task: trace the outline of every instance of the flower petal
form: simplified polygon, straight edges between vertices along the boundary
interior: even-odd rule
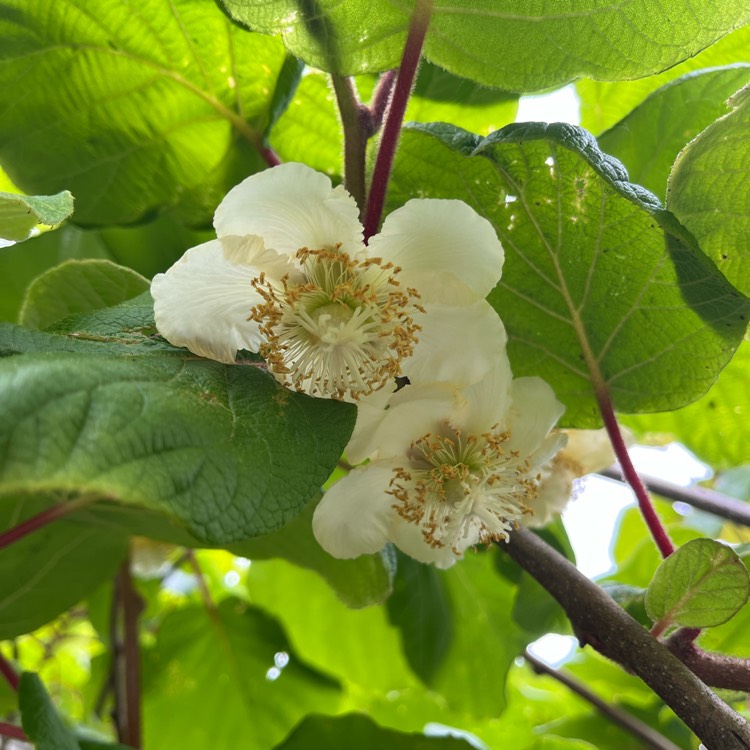
[[[340,186],[334,189],[328,177],[302,164],[286,163],[250,176],[228,193],[217,208],[213,223],[220,238],[229,235],[257,235],[263,237],[266,246],[282,254],[293,255],[301,248],[319,249],[340,244],[343,251],[352,254],[362,247],[362,232],[357,205],[352,197]]]
[[[489,303],[482,299],[469,305],[460,307],[437,304],[424,305],[426,313],[418,318],[421,328],[413,355],[401,361],[401,369],[412,385],[441,381],[458,384],[471,384],[483,378],[495,365],[498,355],[504,356],[507,337],[501,320]]]
[[[378,416],[371,412],[366,414],[363,419],[358,418],[350,441],[346,449],[347,458],[356,463],[368,459],[396,459],[403,467],[407,460],[407,454],[413,442],[428,433],[436,431],[442,421],[450,421],[456,409],[458,389],[449,383],[436,383],[428,386],[406,386],[392,395],[387,408]]]
[[[411,557],[423,563],[432,564],[439,568],[445,569],[454,564],[462,555],[457,556],[450,547],[434,548],[425,541],[420,527],[412,523],[406,521],[394,514],[390,532],[390,539],[398,548]]]
[[[328,490],[314,512],[312,524],[313,532],[321,547],[336,558],[350,558],[377,552],[389,541],[388,531],[393,513],[393,496],[387,493],[393,473],[390,465],[372,463],[354,470]]]
[[[513,381],[510,365],[505,348],[495,352],[493,366],[482,379],[462,389],[462,393],[465,403],[465,410],[456,426],[475,434],[483,434],[496,426],[505,427],[511,402],[511,392]]]
[[[386,217],[381,233],[372,238],[369,247],[370,254],[393,262],[402,269],[399,279],[404,286],[416,288],[422,296],[422,302],[441,302],[449,304],[462,304],[486,297],[500,279],[505,254],[491,224],[466,204],[458,200],[413,199]]]
[[[561,455],[567,460],[575,463],[579,468],[580,476],[601,470],[611,465],[615,460],[614,451],[606,430],[602,428],[593,430],[573,429],[565,431],[569,440]],[[632,435],[624,428],[620,429],[626,444],[632,443]]]
[[[518,451],[523,456],[534,456],[542,461],[546,460],[565,444],[564,434],[554,435],[550,441],[546,441],[548,434],[564,411],[564,406],[557,400],[551,387],[543,380],[537,377],[516,378],[511,385],[511,397],[512,401],[507,425],[511,432],[509,447]],[[544,458],[537,453],[542,446],[547,454]]]
[[[538,496],[527,501],[533,515],[524,515],[521,524],[531,528],[537,528],[545,525],[561,514],[571,497],[573,490],[573,482],[576,477],[574,472],[566,462],[554,459],[542,468],[541,477]]]
[[[213,240],[188,250],[166,273],[155,275],[151,285],[156,326],[161,335],[175,346],[184,346],[195,354],[229,364],[234,362],[238,350],[245,349],[257,352],[261,339],[257,324],[247,319],[253,306],[262,300],[251,286],[252,280],[258,276],[258,268],[230,262],[225,256],[222,241]]]

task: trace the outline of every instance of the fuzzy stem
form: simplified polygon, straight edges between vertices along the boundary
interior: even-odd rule
[[[356,201],[362,215],[364,211],[366,196],[365,167],[367,142],[370,128],[370,111],[359,102],[353,80],[349,77],[332,74],[331,79],[339,110],[344,134],[344,186]]]
[[[371,117],[371,130],[369,134],[371,136],[375,135],[381,128],[386,111],[391,99],[394,86],[397,80],[398,74],[398,70],[391,70],[382,74],[373,95],[370,107]]]
[[[268,146],[259,146],[259,152],[261,156],[269,167],[279,166],[282,162],[280,158],[272,148]]]
[[[0,722],[0,736],[19,740],[25,742],[29,742],[29,739],[21,727],[5,722]]]
[[[432,12],[433,0],[417,0],[411,18],[405,47],[391,103],[386,117],[381,140],[374,168],[364,224],[364,238],[366,242],[378,231],[384,207],[388,184],[403,121],[406,109],[419,64],[422,48]]]
[[[58,503],[31,517],[14,527],[0,534],[0,550],[18,541],[27,535],[45,526],[55,520],[70,514],[97,499],[96,496],[87,495],[71,501]]]
[[[554,669],[538,659],[527,650],[523,654],[525,660],[529,662],[536,673],[548,675],[562,684],[574,693],[592,705],[605,717],[625,730],[644,743],[644,747],[654,750],[680,750],[676,745],[636,717],[609,702],[604,701],[580,682],[564,672]]]
[[[641,512],[651,534],[663,557],[667,557],[674,552],[674,546],[658,516],[655,511],[647,490],[635,469],[629,456],[627,448],[620,431],[609,395],[604,388],[597,389],[596,396],[606,429],[613,447],[614,452],[621,467],[623,476],[634,492]]]
[[[685,503],[699,509],[745,526],[750,526],[750,504],[722,494],[712,489],[700,486],[690,487],[682,487],[663,480],[642,475],[642,480],[648,489],[656,494],[671,500]],[[597,472],[602,476],[619,481],[623,476],[617,467],[611,467]]]
[[[750,725],[724,702],[663,645],[654,638],[602,590],[582,574],[566,559],[528,529],[521,527],[511,533],[509,541],[500,545],[517,563],[534,577],[562,606],[581,640],[636,674],[660,697],[711,750],[750,750]]]
[[[17,692],[19,688],[19,676],[11,664],[0,653],[0,673],[14,692]]]

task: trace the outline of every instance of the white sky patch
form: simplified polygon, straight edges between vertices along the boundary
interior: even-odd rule
[[[552,92],[536,95],[524,96],[520,98],[516,122],[566,122],[576,125],[580,124],[580,102],[574,85],[570,84]]]

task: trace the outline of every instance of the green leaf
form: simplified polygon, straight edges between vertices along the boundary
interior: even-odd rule
[[[668,177],[674,161],[681,149],[705,128],[726,113],[726,100],[750,80],[750,64],[739,64],[731,66],[694,72],[673,81],[652,94],[632,112],[597,139],[602,150],[622,161],[628,170],[630,180],[654,192],[663,201],[665,197]]]
[[[298,516],[277,532],[238,544],[230,545],[229,550],[235,554],[256,560],[283,558],[297,565],[315,571],[325,579],[347,606],[355,608],[367,606],[384,601],[391,591],[395,565],[387,548],[378,554],[361,556],[352,560],[343,560],[334,558],[322,549],[313,535],[311,525],[312,515],[317,504],[316,500],[310,503]]]
[[[61,223],[73,213],[74,198],[70,192],[65,191],[53,196],[29,196],[0,192],[0,238],[8,240],[21,241],[27,239],[33,228],[40,224],[53,227]]]
[[[628,181],[623,165],[600,152],[593,138],[580,128],[563,124],[526,123],[508,126],[484,139],[446,125],[412,127],[404,131],[389,195],[391,209],[412,197],[457,198],[469,203],[492,223],[507,252],[502,280],[488,298],[505,322],[509,337],[509,353],[515,375],[537,375],[548,381],[566,406],[565,425],[591,428],[601,424],[593,388],[606,387],[619,411],[632,412],[675,409],[704,394],[741,341],[745,330],[748,300],[736,292],[653,195]]]
[[[697,239],[707,254],[732,283],[745,293],[750,293],[750,252],[747,247],[747,239],[750,234],[750,170],[747,163],[750,158],[750,84],[731,99],[729,103],[733,110],[710,126],[682,151],[675,162],[669,181],[668,207]]]
[[[71,315],[114,306],[149,290],[149,281],[136,272],[107,260],[92,260],[71,260],[51,269],[36,279],[27,290],[19,317],[20,324],[29,328],[42,330]]]
[[[308,713],[335,711],[340,692],[336,684],[305,665],[291,647],[279,623],[259,610],[231,597],[221,602],[212,614],[201,606],[188,606],[167,615],[158,627],[155,646],[147,651],[144,658],[143,699],[144,747],[163,748],[211,748],[215,750],[234,750],[238,748],[272,748]],[[279,670],[275,678],[267,676],[271,669]]]
[[[70,608],[114,575],[127,552],[127,534],[118,528],[83,522],[77,518],[56,520],[18,540],[0,554],[0,640],[8,639],[35,630]],[[22,495],[13,495],[8,497],[0,497],[0,529],[6,531],[43,510],[50,502]]]
[[[395,581],[393,593],[387,601],[389,619],[401,632],[404,653],[412,669],[426,685],[431,685],[450,647],[454,633],[453,612],[443,578],[433,566],[420,563],[405,555],[398,553],[398,571]]]
[[[719,625],[727,621],[747,602],[750,589],[750,575],[738,556],[730,547],[710,539],[696,539],[679,548],[659,566],[647,590],[645,602],[647,612],[653,621],[667,627],[672,624],[701,628]]]
[[[750,26],[744,26],[728,34],[695,56],[687,58],[681,63],[662,72],[658,75],[633,80],[613,81],[595,81],[586,79],[576,82],[576,89],[581,101],[581,125],[596,135],[612,127],[641,103],[651,93],[673,80],[692,72],[747,61],[747,49],[750,44]]]
[[[624,415],[621,421],[635,432],[640,441],[662,444],[675,440],[681,442],[701,459],[718,470],[750,463],[750,404],[750,393],[747,386],[750,375],[750,342],[743,341],[732,359],[720,374],[718,379],[705,396],[681,409],[656,414]]]
[[[309,750],[313,748],[357,748],[357,750],[380,750],[386,747],[390,750],[469,750],[473,746],[462,739],[451,737],[429,737],[419,734],[408,734],[380,727],[367,716],[362,714],[350,714],[334,717],[322,716],[307,716],[285,741],[275,746],[274,750]]]
[[[635,78],[659,72],[696,53],[748,19],[746,6],[739,0],[726,0],[721,5],[699,6],[691,0],[674,0],[668,8],[653,4],[614,4],[608,0],[591,0],[574,12],[552,10],[544,0],[529,0],[519,13],[518,4],[456,0],[449,6],[434,6],[424,48],[425,57],[454,74],[488,85],[515,91],[533,91],[559,84],[581,76],[611,79]],[[253,29],[270,34],[280,34],[290,51],[313,67],[331,72],[350,75],[387,70],[399,66],[412,3],[396,5],[388,0],[327,0],[301,5],[293,0],[276,0],[260,3],[249,0],[221,0],[230,16]]]
[[[42,682],[36,674],[29,672],[25,672],[20,676],[19,691],[19,707],[21,712],[23,728],[28,737],[35,743],[37,750],[80,750],[80,746],[72,733],[59,717]]]
[[[76,196],[76,223],[86,224],[132,223],[170,206],[176,208],[183,219],[193,225],[207,224],[219,200],[236,182],[265,166],[258,151],[266,128],[279,111],[278,82],[288,57],[279,41],[234,27],[211,2],[144,0],[136,10],[125,0],[60,0],[51,5],[43,0],[2,0],[0,16],[0,163],[24,192],[49,193],[67,188]]]
[[[250,360],[229,366],[205,360],[151,339],[152,313],[143,295],[127,304],[65,321],[75,327],[70,335],[34,333],[12,326],[0,327],[0,351],[27,352],[0,360],[0,493],[65,491],[73,496],[83,494],[161,512],[187,528],[203,544],[221,546],[276,530],[296,516],[329,476],[350,434],[355,410],[351,405],[295,394],[279,386],[258,362]]]

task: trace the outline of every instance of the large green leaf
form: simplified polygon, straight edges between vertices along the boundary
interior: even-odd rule
[[[743,341],[733,358],[720,374],[718,379],[705,396],[685,407],[674,411],[653,414],[625,415],[622,420],[642,441],[664,443],[674,440],[680,441],[700,458],[718,469],[742,465],[750,462],[750,391],[747,386],[750,381],[750,342]]]
[[[51,269],[36,279],[27,290],[19,318],[21,325],[31,328],[43,329],[69,316],[102,308],[112,307],[147,291],[149,287],[149,281],[132,270],[106,260],[90,259],[86,260],[71,260]]]
[[[622,81],[596,81],[588,79],[581,80],[576,83],[576,89],[581,101],[581,125],[593,133],[598,134],[612,127],[629,113],[650,94],[674,79],[699,70],[748,61],[747,49],[750,44],[750,25],[746,25],[725,36],[696,56],[687,59],[655,76]]]
[[[747,244],[750,233],[750,84],[730,100],[733,110],[709,127],[679,154],[669,180],[669,192],[667,205],[700,242],[701,246],[730,280],[743,292],[750,293],[750,249]]]
[[[473,746],[465,740],[451,737],[438,738],[415,734],[407,734],[380,727],[364,714],[350,714],[337,717],[314,716],[306,717],[285,741],[276,746],[274,750],[310,750],[314,748],[355,748],[359,750],[381,750],[386,747],[390,750],[469,750]]]
[[[708,5],[690,0],[673,0],[668,7],[643,0],[623,5],[609,0],[584,0],[571,7],[551,9],[544,0],[502,0],[455,0],[449,5],[434,7],[424,50],[426,58],[455,74],[486,84],[516,91],[534,91],[582,76],[611,79],[633,78],[659,72],[693,55],[748,19],[747,6],[740,0],[726,0]],[[390,0],[326,0],[302,4],[292,0],[276,0],[260,3],[249,0],[221,0],[231,16],[251,28],[270,34],[280,34],[290,51],[312,66],[332,72],[351,74],[382,71],[398,66],[413,2],[395,4]]]
[[[548,381],[566,406],[565,424],[580,427],[600,425],[594,387],[607,388],[618,410],[635,412],[663,410],[683,406],[707,391],[740,342],[746,326],[748,303],[726,280],[652,194],[627,181],[627,173],[619,162],[601,153],[592,137],[580,128],[563,124],[526,123],[508,126],[483,140],[448,125],[414,127],[405,131],[397,157],[389,199],[394,208],[413,196],[462,199],[491,221],[507,252],[503,277],[489,298],[508,328],[510,359],[516,375],[538,375]]]
[[[136,6],[124,0],[1,0],[0,15],[0,162],[13,180],[26,192],[50,193],[69,188],[77,198],[75,221],[82,224],[131,223],[165,207],[178,207],[182,216],[193,224],[207,223],[223,194],[244,176],[264,167],[259,152],[264,132],[285,99],[274,94],[287,57],[280,42],[262,35],[249,34],[232,25],[212,3],[201,0],[145,0]],[[292,87],[296,80],[284,74],[281,85]]]
[[[628,170],[630,180],[651,190],[664,201],[669,173],[677,155],[688,142],[727,111],[726,100],[750,80],[750,64],[738,64],[731,66],[700,71],[686,75],[666,85],[652,94],[632,112],[598,138],[600,149],[622,161]]]
[[[747,569],[737,554],[728,546],[710,539],[695,539],[680,547],[660,564],[647,590],[645,603],[648,614],[654,622],[664,628],[674,625],[703,628],[718,625],[728,621],[747,602],[750,589],[750,577]]]
[[[69,217],[73,210],[74,198],[67,190],[53,196],[41,196],[31,197],[22,195],[0,192],[0,239],[19,241],[27,239],[32,229],[39,224],[50,226],[56,226]]]
[[[305,665],[291,648],[279,623],[259,610],[235,599],[225,599],[212,614],[199,606],[189,606],[167,615],[158,628],[155,646],[145,654],[143,696],[144,746],[156,748],[211,748],[215,750],[267,750],[283,739],[307,713],[334,711],[340,694],[336,684]]]
[[[354,407],[293,393],[279,386],[256,359],[229,366],[195,357],[151,338],[153,323],[147,294],[117,308],[91,313],[89,318],[67,318],[70,328],[55,334],[38,333],[7,325],[0,330],[0,352],[17,353],[0,360],[0,493],[60,491],[157,510],[184,525],[201,543],[220,546],[270,532],[291,520],[317,492],[337,461],[353,427]]]
[[[29,534],[2,551],[0,555],[0,640],[12,638],[40,627],[81,600],[103,582],[114,575],[120,563],[127,553],[127,535],[121,530],[113,526],[106,527],[65,519],[51,523]],[[0,503],[0,528],[4,531],[19,524],[45,507],[45,499],[17,495],[1,498]]]

